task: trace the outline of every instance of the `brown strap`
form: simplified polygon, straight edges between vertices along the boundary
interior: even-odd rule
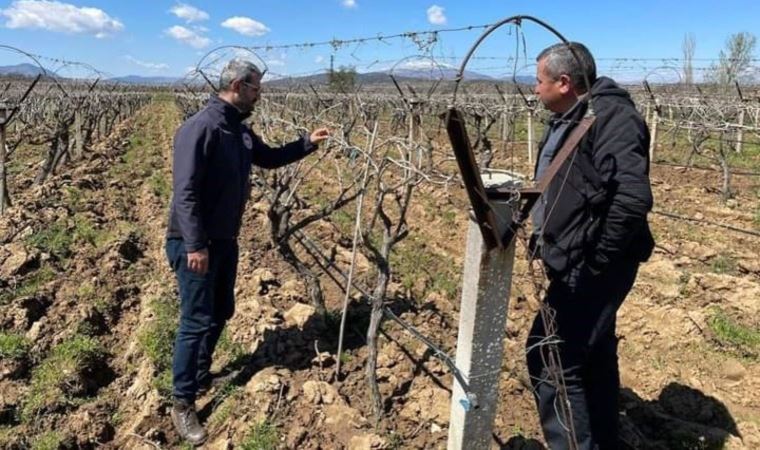
[[[595,116],[590,115],[584,117],[579,124],[575,127],[567,138],[547,169],[536,183],[536,188],[542,195],[561,167],[573,151],[578,145],[583,137],[588,131],[595,120]]]
[[[538,181],[534,187],[522,189],[520,192],[522,197],[525,201],[522,206],[518,218],[518,222],[522,223],[526,220],[535,203],[538,199],[545,191],[561,167],[565,162],[573,151],[578,145],[583,137],[588,131],[595,120],[595,116],[585,116],[577,126],[573,129],[552,161],[550,165]]]

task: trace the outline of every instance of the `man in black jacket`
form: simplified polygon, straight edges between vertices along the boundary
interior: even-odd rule
[[[649,174],[649,132],[628,93],[609,78],[597,77],[594,59],[586,47],[578,43],[552,45],[538,55],[536,95],[553,114],[546,128],[536,166],[536,178],[540,179],[570,133],[585,116],[595,115],[595,121],[574,152],[561,167],[533,211],[534,234],[532,240],[534,254],[542,259],[550,282],[545,300],[551,314],[537,314],[527,342],[527,360],[544,434],[551,449],[617,449],[619,373],[617,359],[616,312],[632,287],[640,263],[648,258],[654,245],[647,221],[652,202]],[[553,341],[562,365],[559,377],[550,375],[549,350]],[[562,413],[556,379],[563,379],[572,418]]]
[[[237,239],[245,206],[250,189],[249,175],[252,165],[268,168],[276,168],[299,160],[316,150],[318,144],[328,137],[329,130],[322,128],[280,148],[270,148],[244,124],[260,95],[262,72],[249,61],[234,59],[227,64],[220,75],[220,95],[211,97],[205,108],[187,120],[177,131],[174,141],[173,170],[173,196],[171,204],[166,247],[167,257],[178,281],[181,303],[180,323],[175,343],[173,359],[173,397],[172,419],[180,435],[194,445],[201,445],[208,438],[205,429],[199,424],[194,405],[195,398],[199,390],[207,389],[211,382],[210,368],[214,349],[227,320],[232,317],[234,310],[234,289],[238,259]]]

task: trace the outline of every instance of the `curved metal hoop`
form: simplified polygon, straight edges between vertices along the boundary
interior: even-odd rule
[[[644,80],[648,82],[650,81],[650,77],[655,76],[662,75],[662,73],[667,71],[672,72],[676,75],[676,79],[678,84],[683,82],[682,72],[678,69],[672,66],[662,65],[664,66],[659,66],[652,69],[645,75]]]
[[[209,79],[204,70],[207,66],[215,64],[218,60],[210,62],[205,61],[212,54],[221,50],[230,49],[242,50],[248,52],[258,60],[255,62],[264,75],[268,71],[268,67],[265,61],[255,51],[248,47],[235,45],[226,45],[217,47],[209,51],[200,59],[196,65],[194,73],[200,74],[206,82],[215,92],[220,89]]]
[[[526,20],[534,23],[544,28],[554,35],[563,43],[568,45],[569,41],[553,27],[547,23],[539,19],[532,16],[522,15],[517,15],[503,19],[489,27],[476,41],[472,46],[461,63],[460,68],[455,79],[455,84],[453,94],[452,103],[456,103],[456,97],[460,83],[463,79],[464,74],[467,64],[476,50],[487,37],[496,30],[506,24],[512,23],[519,26]],[[590,91],[591,84],[587,73],[584,72],[584,81],[587,91]],[[580,63],[580,58],[572,47],[569,47],[576,60]]]

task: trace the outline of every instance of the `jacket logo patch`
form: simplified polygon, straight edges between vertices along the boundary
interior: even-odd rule
[[[252,150],[253,144],[253,142],[251,136],[248,134],[244,133],[243,136],[243,141],[244,145],[248,150]]]

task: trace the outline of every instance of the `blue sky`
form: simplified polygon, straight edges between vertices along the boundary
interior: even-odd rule
[[[730,34],[745,30],[760,37],[760,1],[614,1],[558,2],[476,0],[465,1],[433,0],[279,0],[234,1],[78,0],[49,1],[33,0],[0,1],[0,42],[34,54],[83,62],[111,75],[131,74],[177,76],[196,65],[203,55],[221,45],[261,46],[387,35],[409,31],[444,29],[492,23],[511,15],[526,14],[545,20],[570,39],[586,43],[594,53],[603,72],[624,77],[628,73],[656,70],[660,66],[678,66],[678,61],[662,61],[658,58],[680,57],[683,35],[690,31],[696,39],[695,66],[709,66],[708,58],[715,58]],[[273,73],[296,75],[325,70],[332,54],[336,65],[352,65],[360,71],[387,69],[405,57],[423,53],[440,65],[457,65],[483,29],[469,31],[440,33],[432,45],[418,45],[408,38],[347,45],[336,48],[329,46],[256,51]],[[516,42],[514,29],[504,28],[490,37],[477,53],[482,59],[473,60],[467,68],[499,76],[514,71]],[[527,49],[519,48],[517,65],[530,73],[531,57],[555,39],[539,27],[526,24],[522,29]],[[0,65],[20,63],[22,58],[0,48]],[[650,58],[643,61],[624,61],[620,58]],[[51,60],[40,60],[44,65],[61,66]],[[424,42],[430,35],[420,35]]]

